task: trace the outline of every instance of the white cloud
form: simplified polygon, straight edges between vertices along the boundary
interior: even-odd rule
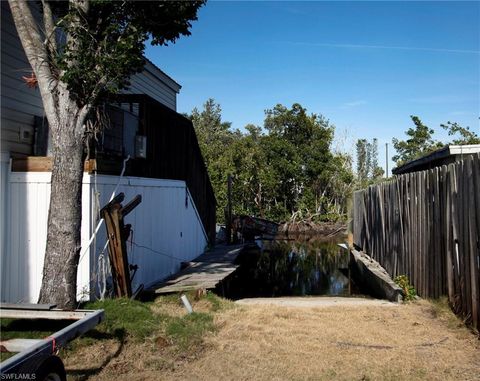
[[[363,100],[357,100],[353,101],[347,102],[341,105],[341,108],[347,108],[356,107],[367,104],[367,101]]]
[[[439,94],[441,95],[436,95],[423,97],[419,97],[408,99],[409,102],[417,103],[422,104],[433,104],[454,103],[458,103],[467,102],[475,99],[472,99],[467,97],[451,94]]]
[[[374,45],[364,44],[347,44],[325,43],[321,43],[296,41],[285,41],[284,43],[297,45],[312,46],[324,47],[343,48],[366,49],[381,49],[394,50],[417,51],[439,52],[450,53],[457,53],[476,54],[480,54],[479,50],[458,49],[442,48],[421,47],[403,46]]]

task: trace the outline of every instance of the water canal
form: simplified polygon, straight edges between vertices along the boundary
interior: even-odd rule
[[[226,296],[232,299],[251,297],[306,296],[310,295],[347,296],[351,295],[352,285],[348,276],[349,253],[337,245],[345,240],[341,238],[331,241],[311,241],[289,240],[257,241],[257,247],[252,247],[244,251],[237,259],[240,268],[233,274],[224,292]]]

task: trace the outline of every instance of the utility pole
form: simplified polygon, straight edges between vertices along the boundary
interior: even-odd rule
[[[388,165],[388,143],[385,144],[386,148],[386,167],[385,178],[388,178],[388,170],[389,172]]]

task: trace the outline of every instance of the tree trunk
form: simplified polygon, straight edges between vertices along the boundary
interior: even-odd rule
[[[46,249],[42,283],[39,299],[39,303],[56,303],[60,308],[72,309],[76,307],[77,270],[81,245],[81,207],[83,164],[84,158],[82,128],[84,121],[83,113],[74,103],[68,101],[60,103],[56,117],[50,119],[58,121],[52,127],[53,164],[51,182],[51,190]]]

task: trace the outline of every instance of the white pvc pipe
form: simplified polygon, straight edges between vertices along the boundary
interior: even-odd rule
[[[181,299],[188,313],[191,314],[193,311],[193,309],[185,294],[183,294],[182,296],[181,294]]]

